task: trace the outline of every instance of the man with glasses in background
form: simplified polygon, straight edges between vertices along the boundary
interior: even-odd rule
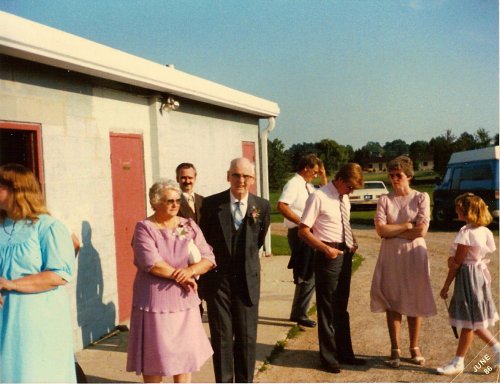
[[[302,326],[312,328],[316,326],[316,322],[308,317],[308,311],[310,302],[314,293],[314,275],[313,262],[314,250],[298,237],[298,227],[300,223],[306,200],[316,189],[310,182],[319,175],[321,185],[326,185],[327,181],[326,174],[322,160],[313,153],[300,157],[297,167],[297,172],[285,185],[277,204],[277,209],[284,217],[284,224],[288,229],[287,237],[291,252],[288,268],[293,270],[295,289],[290,316],[290,320]]]
[[[310,195],[306,202],[299,229],[299,236],[316,250],[315,263],[315,272],[316,298],[318,314],[318,335],[320,350],[320,361],[326,370],[333,373],[340,373],[340,364],[355,365],[362,365],[367,362],[363,359],[355,358],[352,346],[350,331],[349,314],[347,310],[350,289],[352,258],[358,246],[352,232],[349,221],[350,211],[349,195],[354,189],[363,187],[364,181],[361,167],[355,163],[348,163],[341,167],[335,176],[334,180]]]
[[[255,181],[255,165],[246,158],[238,158],[231,161],[227,176],[230,189],[204,198],[201,214],[200,226],[207,241],[213,248],[218,268],[200,277],[200,288],[207,303],[207,308],[212,346],[214,351],[213,359],[216,382],[253,382],[256,357],[258,310],[260,294],[260,267],[259,250],[263,245],[270,223],[270,207],[268,201],[249,193],[249,188]]]

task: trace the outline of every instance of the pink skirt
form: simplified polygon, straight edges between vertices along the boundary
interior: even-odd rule
[[[213,351],[203,326],[198,306],[178,312],[157,313],[144,311],[134,308],[132,312],[128,345],[127,370],[138,374],[169,376],[199,371],[202,366],[212,355]]]
[[[437,312],[431,285],[427,248],[423,238],[419,238],[412,241],[396,238],[383,239],[372,281],[371,290],[371,312],[378,312],[393,311],[411,317],[427,317],[434,316]]]

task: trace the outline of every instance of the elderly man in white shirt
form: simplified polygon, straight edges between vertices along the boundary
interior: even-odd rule
[[[357,249],[357,244],[350,227],[349,218],[350,204],[348,195],[355,189],[363,186],[364,181],[361,167],[353,162],[342,166],[335,176],[334,180],[310,195],[306,203],[299,229],[299,236],[316,250],[315,263],[315,274],[316,296],[318,315],[318,334],[320,349],[320,361],[326,370],[333,373],[340,373],[340,364],[355,365],[362,365],[366,363],[365,359],[356,358],[353,352],[350,333],[349,314],[347,310],[350,289],[352,257]]]
[[[310,302],[314,293],[313,249],[298,237],[298,228],[307,198],[315,191],[315,188],[310,182],[319,175],[321,185],[325,185],[327,181],[326,173],[321,159],[314,154],[309,154],[302,157],[299,161],[297,168],[297,172],[286,184],[278,201],[277,208],[280,213],[284,216],[284,224],[288,229],[287,239],[291,250],[291,255],[288,268],[293,270],[293,276],[295,285],[295,289],[290,316],[290,320],[296,322],[300,325],[306,327],[316,327],[316,322],[308,317],[308,311]]]

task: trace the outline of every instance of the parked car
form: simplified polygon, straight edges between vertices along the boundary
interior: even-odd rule
[[[354,190],[349,196],[352,209],[366,207],[371,208],[375,208],[377,203],[380,196],[389,192],[385,185],[383,181],[365,181],[364,188]]]
[[[433,192],[433,220],[438,224],[444,224],[456,218],[455,206],[454,201],[457,196],[466,192],[471,192],[481,197],[488,206],[491,213],[494,218],[498,219],[499,215],[499,169],[500,147],[496,146],[473,150],[453,153],[449,160],[445,174],[443,178],[436,187]]]

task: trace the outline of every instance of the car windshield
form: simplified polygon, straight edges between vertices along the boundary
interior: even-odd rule
[[[364,189],[384,189],[384,184],[382,183],[370,183],[366,182],[364,185]]]

